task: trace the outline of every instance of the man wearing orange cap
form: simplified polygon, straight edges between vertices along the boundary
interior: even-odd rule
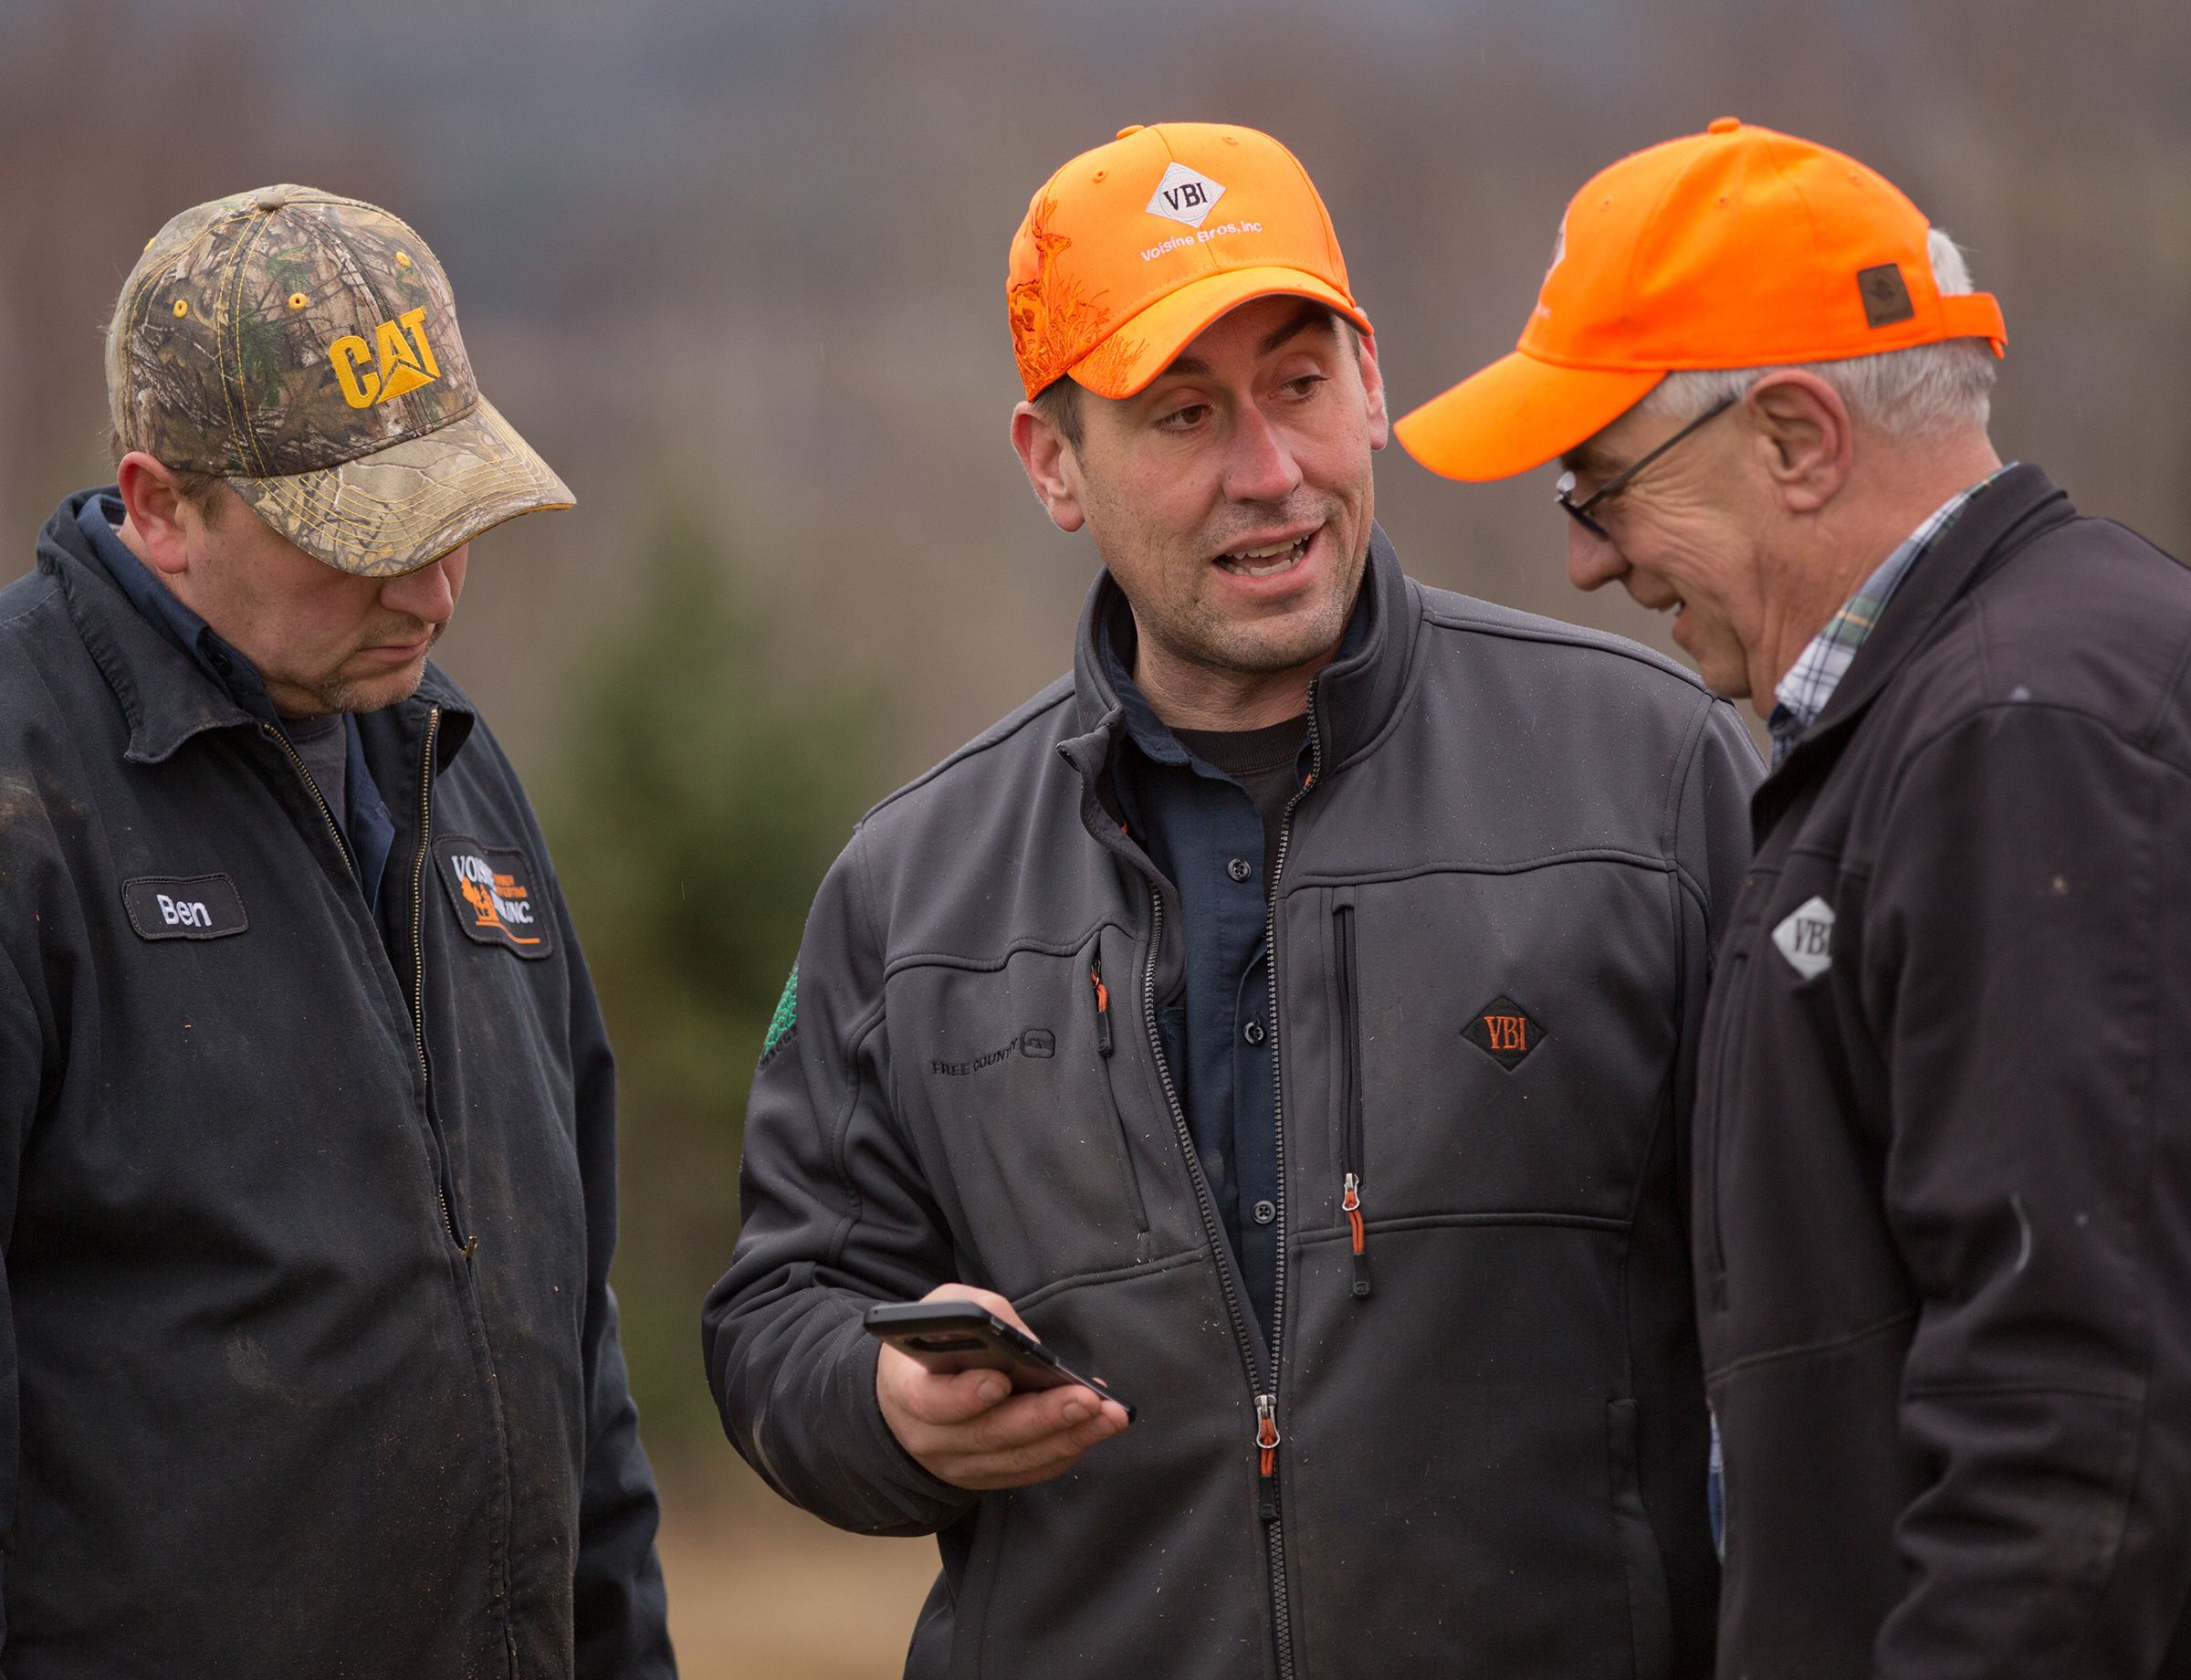
[[[1539,302],[1516,352],[1407,417],[1397,429],[1418,459],[1457,478],[1494,478],[1562,457],[1570,576],[1584,589],[1619,579],[1645,607],[1680,609],[1673,633],[1720,693],[1749,696],[1770,721],[1777,768],[1753,803],[1758,852],[1718,958],[1695,1131],[1699,1303],[1712,1401],[1724,1440],[1726,1514],[1722,1672],[1763,1676],[2191,1675],[2191,977],[2179,925],[2191,880],[2191,574],[2128,530],[2080,515],[2035,467],[2002,467],[1987,437],[1988,393],[2006,331],[1995,299],[1971,291],[1959,253],[1892,184],[1842,154],[1724,119],[1609,167],[1572,200]]]
[[[1388,433],[1377,351],[1322,201],[1290,152],[1247,128],[1167,123],[1072,160],[1035,196],[1012,250],[1008,305],[1024,392],[1011,430],[1033,487],[1061,530],[1088,530],[1104,564],[1081,623],[1075,672],[869,815],[824,883],[753,1086],[739,1248],[707,1311],[710,1373],[738,1448],[786,1496],[846,1528],[939,1536],[945,1571],[916,1634],[908,1672],[1088,1676],[1700,1676],[1709,1672],[1715,1580],[1704,1498],[1707,1441],[1683,1204],[1685,1109],[1711,935],[1740,870],[1755,755],[1728,708],[1641,648],[1415,585],[1374,523],[1371,460]],[[995,1371],[941,1376],[862,1333],[870,1304],[939,1295],[975,1298],[1110,1385],[1013,1394]]]

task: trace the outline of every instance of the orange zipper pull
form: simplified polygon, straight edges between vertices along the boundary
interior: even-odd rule
[[[1260,1488],[1259,1493],[1259,1512],[1264,1522],[1275,1521],[1279,1515],[1275,1473],[1275,1454],[1281,1439],[1275,1422],[1275,1394],[1260,1394],[1255,1397],[1257,1421],[1255,1444],[1259,1451]]]
[[[1108,1058],[1113,1053],[1113,1036],[1107,988],[1102,977],[1099,964],[1090,966],[1089,976],[1094,990],[1096,1010],[1096,1037],[1099,1055]]]
[[[1342,1206],[1347,1216],[1351,1232],[1353,1273],[1352,1293],[1357,1299],[1367,1298],[1372,1292],[1369,1266],[1366,1252],[1366,1230],[1361,1210],[1359,1176],[1350,1171],[1344,1178]]]

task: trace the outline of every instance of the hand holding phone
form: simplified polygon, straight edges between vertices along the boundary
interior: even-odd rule
[[[890,1329],[890,1313],[884,1308],[875,1333],[884,1338],[876,1371],[876,1397],[886,1423],[907,1452],[938,1479],[975,1492],[1029,1486],[1063,1475],[1089,1449],[1127,1427],[1132,1413],[1116,1397],[1066,1370],[1043,1349],[1006,1299],[991,1292],[952,1283],[929,1293],[924,1304],[968,1303],[996,1321],[985,1334],[969,1328],[980,1321],[962,1308],[938,1330],[908,1329],[905,1320],[917,1317],[900,1307],[898,1329]],[[910,1350],[894,1342],[922,1338],[977,1345]]]
[[[970,1370],[992,1370],[1002,1373],[1015,1390],[1044,1390],[1076,1384],[1123,1405],[1129,1423],[1136,1417],[1134,1407],[1116,1395],[1101,1380],[1081,1376],[1048,1349],[1014,1317],[1008,1322],[977,1299],[930,1298],[915,1302],[877,1304],[867,1310],[863,1322],[870,1334],[912,1357],[933,1374],[949,1377]]]

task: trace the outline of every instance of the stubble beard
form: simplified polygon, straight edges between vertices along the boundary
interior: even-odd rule
[[[368,679],[333,675],[309,682],[291,677],[292,683],[311,697],[314,716],[339,713],[365,713],[378,710],[412,698],[421,684],[426,659],[446,628],[446,624],[433,627],[426,650],[419,656],[414,666],[402,667]]]
[[[1366,552],[1345,555],[1342,565],[1306,609],[1277,619],[1239,621],[1223,614],[1200,593],[1190,597],[1178,612],[1150,615],[1144,631],[1175,660],[1217,674],[1254,677],[1266,677],[1298,668],[1332,651],[1341,638],[1366,570]],[[1342,509],[1328,506],[1324,510],[1325,539],[1335,537],[1332,527]]]

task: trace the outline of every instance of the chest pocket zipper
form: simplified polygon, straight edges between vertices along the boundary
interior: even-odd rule
[[[1340,1013],[1342,1172],[1340,1205],[1349,1223],[1352,1261],[1351,1294],[1358,1303],[1372,1294],[1372,1278],[1368,1253],[1362,1192],[1365,1171],[1365,1109],[1358,997],[1358,973],[1354,905],[1342,904],[1334,908],[1335,970]]]
[[[1124,1107],[1117,1098],[1112,1065],[1116,1045],[1109,990],[1104,979],[1099,956],[1092,956],[1087,975],[1094,1006],[1096,1043],[1117,1137],[1123,1171],[1135,1220],[1137,1264],[1149,1259],[1152,1248],[1148,1214],[1135,1160]]]

